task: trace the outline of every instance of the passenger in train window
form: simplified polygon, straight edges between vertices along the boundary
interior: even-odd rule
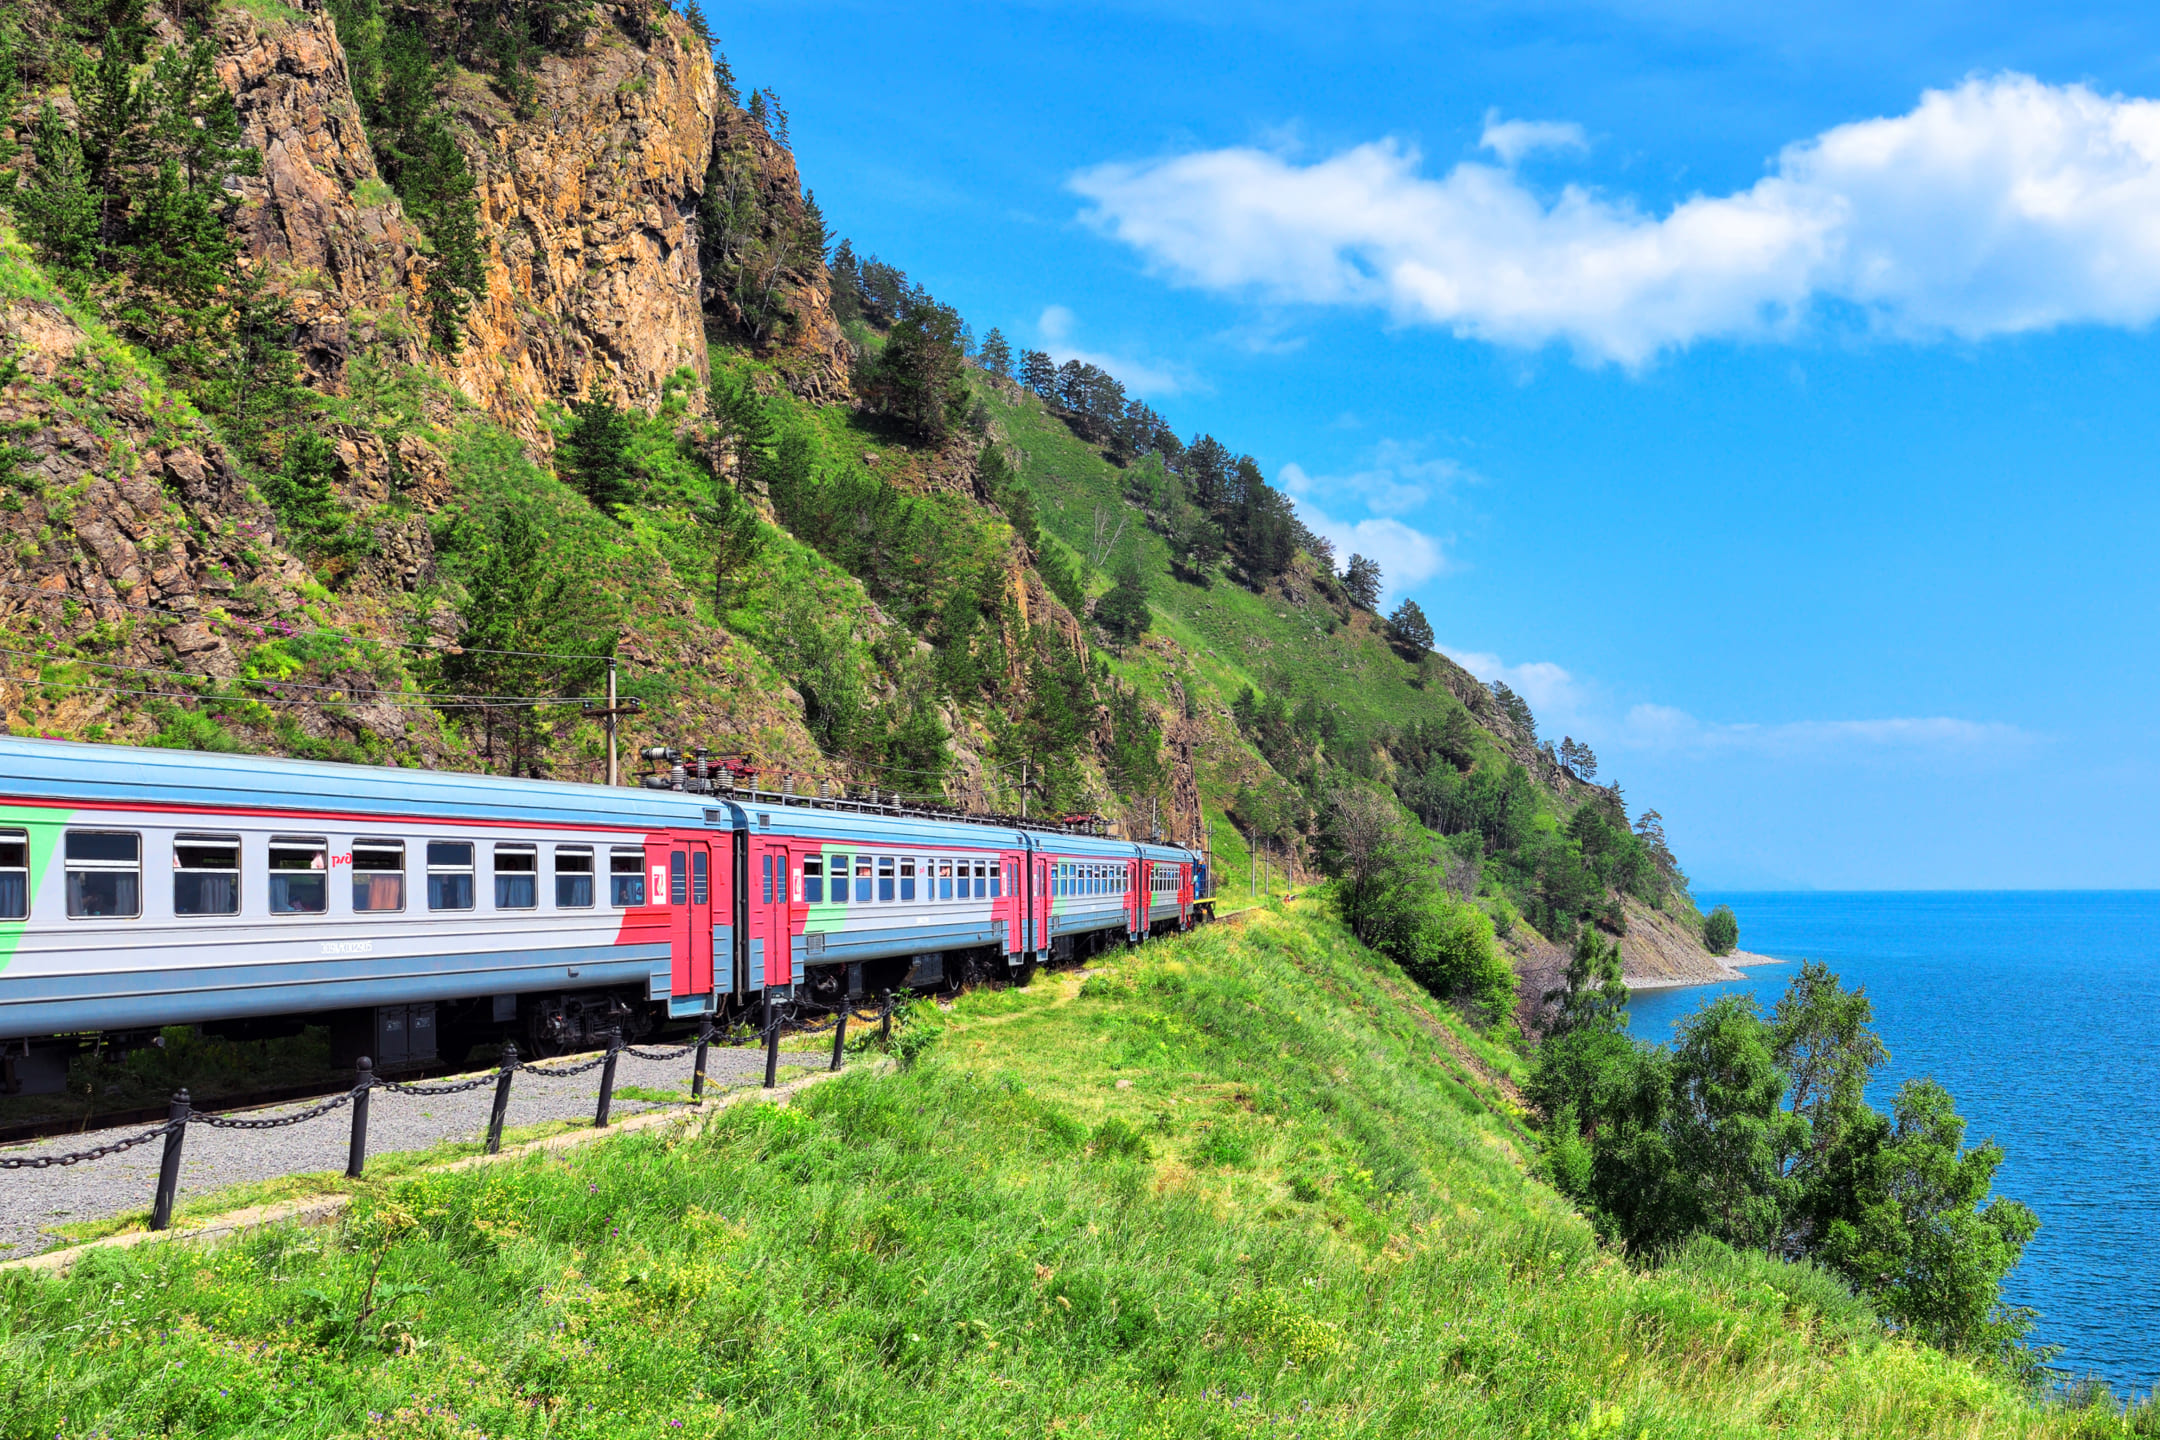
[[[866,855],[857,855],[855,866],[855,890],[854,901],[859,904],[870,902],[872,898],[873,874],[873,859]]]
[[[27,831],[18,830],[0,830],[0,920],[20,920],[28,917]]]
[[[835,855],[829,860],[830,878],[830,898],[832,903],[843,905],[847,903],[849,896],[849,857],[845,855]]]
[[[327,844],[324,839],[313,837],[272,836],[269,846],[269,910],[273,915],[325,913],[327,906]]]
[[[823,861],[818,857],[806,857],[802,863],[803,900],[807,903],[823,903],[824,895]]]
[[[498,844],[494,851],[495,887],[495,904],[497,909],[533,909],[537,907],[537,848],[527,844]]]
[[[133,833],[70,830],[65,839],[66,886],[68,913],[71,918],[131,918],[140,914],[140,836]]]
[[[646,883],[643,850],[634,848],[617,848],[610,851],[610,904],[617,907],[634,907],[646,904]]]
[[[893,857],[880,857],[877,862],[878,893],[877,897],[880,902],[892,902],[895,898],[895,861]],[[912,891],[912,880],[909,889]]]
[[[938,893],[936,898],[943,900],[950,900],[954,897],[953,876],[953,862],[949,860],[938,862]]]
[[[905,857],[900,860],[900,899],[904,902],[910,902],[916,899],[916,861],[911,857]],[[926,874],[926,887],[929,882]]]
[[[558,908],[590,908],[594,903],[593,855],[589,847],[558,846],[554,853],[555,885],[555,903]]]
[[[404,844],[400,840],[361,838],[354,842],[352,866],[352,909],[357,913],[401,912],[404,904]]]
[[[180,834],[174,842],[174,912],[176,916],[231,915],[239,913],[239,838],[235,836]]]

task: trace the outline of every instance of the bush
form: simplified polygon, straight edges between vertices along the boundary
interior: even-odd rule
[[[1703,923],[1703,943],[1712,955],[1722,956],[1732,953],[1737,946],[1739,933],[1736,916],[1729,906],[1721,904],[1713,909]]]

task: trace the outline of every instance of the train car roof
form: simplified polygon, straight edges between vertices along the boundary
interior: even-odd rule
[[[85,743],[0,737],[0,790],[22,795],[126,804],[199,806],[219,810],[297,810],[418,819],[567,824],[592,826],[736,828],[729,810],[702,797],[680,793],[419,769]]]
[[[904,847],[934,846],[979,849],[1025,849],[1027,833],[1016,826],[1004,826],[832,806],[821,806],[723,794],[712,800],[741,816],[740,823],[754,834],[804,838],[826,844],[862,844]]]

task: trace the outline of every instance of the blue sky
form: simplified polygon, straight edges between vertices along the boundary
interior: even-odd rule
[[[1891,6],[1737,7],[1704,4],[1464,6],[943,5],[789,3],[711,8],[738,79],[780,92],[804,173],[835,229],[906,270],[984,330],[1105,364],[1188,434],[1204,429],[1257,458],[1320,530],[1383,557],[1393,594],[1417,597],[1451,654],[1529,695],[1545,733],[1590,741],[1635,808],[1653,805],[1703,888],[2127,887],[2160,885],[2160,758],[2152,749],[2160,524],[2160,103],[2160,21],[2134,9]]]

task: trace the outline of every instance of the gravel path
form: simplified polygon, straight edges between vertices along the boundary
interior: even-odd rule
[[[20,1258],[65,1242],[42,1232],[45,1226],[103,1218],[149,1207],[155,1192],[163,1141],[157,1139],[115,1155],[65,1168],[0,1171],[0,1259]],[[341,1108],[301,1124],[270,1131],[227,1130],[192,1124],[185,1135],[179,1201],[232,1185],[312,1172],[344,1171],[350,1137],[350,1108]],[[484,1138],[494,1092],[490,1084],[461,1094],[422,1097],[378,1091],[370,1097],[369,1156]],[[597,1106],[600,1071],[555,1080],[522,1071],[513,1083],[506,1125],[512,1127],[559,1119],[591,1119]],[[688,1092],[691,1058],[648,1061],[626,1053],[618,1061],[613,1117],[656,1107],[621,1095],[625,1087]],[[759,1084],[763,1077],[763,1049],[758,1047],[714,1047],[708,1054],[708,1092]],[[77,1152],[151,1127],[135,1125],[48,1139],[0,1150],[9,1158]],[[301,1100],[246,1112],[247,1119],[276,1118],[321,1102]],[[785,1051],[782,1065],[823,1064],[828,1053]]]

